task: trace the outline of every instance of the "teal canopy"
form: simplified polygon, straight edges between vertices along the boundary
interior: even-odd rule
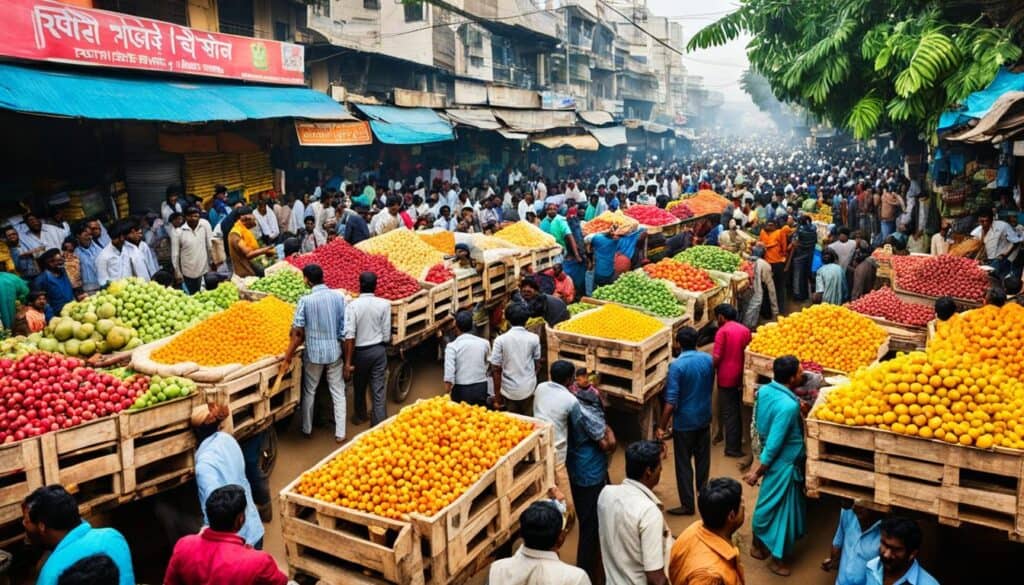
[[[443,119],[434,111],[428,108],[405,108],[383,105],[370,105],[356,104],[357,108],[370,118],[370,124],[374,134],[382,143],[399,145],[418,144],[454,140],[454,134],[451,125]]]

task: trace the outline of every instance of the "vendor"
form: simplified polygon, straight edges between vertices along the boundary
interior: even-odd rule
[[[512,297],[512,301],[524,304],[528,307],[531,317],[542,317],[549,326],[554,326],[563,321],[569,320],[570,316],[565,302],[558,297],[541,292],[538,282],[533,277],[526,277],[520,283],[519,290]]]
[[[1009,256],[1015,251],[1024,237],[1013,229],[1007,222],[995,219],[993,210],[989,208],[984,208],[978,211],[978,226],[971,233],[971,237],[983,241],[988,265],[993,268],[993,275],[997,278],[1001,278],[1010,272]]]
[[[476,269],[476,261],[471,256],[470,246],[464,243],[457,243],[454,249],[455,253],[454,266],[455,268]]]
[[[256,238],[251,229],[257,224],[250,208],[244,207],[236,211],[238,220],[232,227],[228,235],[228,249],[234,274],[240,277],[252,276],[257,275],[257,271],[253,264],[253,260],[262,255],[277,255],[274,246],[260,247]]]

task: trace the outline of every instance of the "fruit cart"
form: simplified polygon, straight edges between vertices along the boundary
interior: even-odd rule
[[[807,446],[806,485],[808,496],[817,498],[822,494],[864,499],[883,512],[903,508],[936,516],[940,523],[953,526],[972,524],[984,526],[1005,532],[1012,541],[1024,542],[1024,452],[1000,447],[985,449],[966,447],[938,440],[913,437],[867,426],[848,426],[809,417],[806,421],[806,442]],[[817,404],[821,404],[831,389],[827,388],[820,392]]]
[[[925,295],[908,291],[899,287],[894,278],[892,288],[898,297],[905,302],[910,302],[920,304],[931,304],[933,307],[935,302],[939,297]],[[964,299],[952,297],[957,307],[958,311],[964,311],[976,308],[982,306],[982,302],[970,299]]]
[[[672,335],[671,322],[659,318],[665,326],[649,337],[639,342],[608,339],[546,327],[547,361],[566,360],[597,375],[599,386],[613,408],[637,415],[641,434],[645,438],[652,438],[660,411],[660,395],[667,377],[668,369],[672,356]]]
[[[743,402],[748,405],[753,405],[757,388],[763,384],[770,382],[773,377],[773,364],[776,356],[770,356],[754,352],[748,349],[744,352],[743,397]],[[878,348],[876,362],[881,360],[889,353],[891,340],[887,338]],[[823,367],[824,376],[845,376],[848,372]]]
[[[681,328],[688,326],[694,326],[693,316],[695,309],[695,298],[690,298],[687,303],[683,315],[674,318],[660,317],[641,307],[589,297],[581,297],[580,302],[595,305],[616,304],[630,308],[656,317],[665,322],[669,327],[671,332],[670,341],[674,340],[676,335]]]
[[[490,554],[517,535],[519,515],[532,503],[547,496],[547,489],[554,485],[554,460],[551,424],[534,419],[505,414],[535,424],[534,430],[500,459],[458,498],[429,518],[416,512],[394,519],[330,503],[300,494],[297,487],[303,478],[299,476],[280,492],[283,538],[292,577],[308,576],[326,583],[389,583],[419,585],[464,583],[489,562]],[[321,467],[360,441],[371,429],[362,433],[318,463],[313,469]],[[394,416],[381,425],[396,424]]]

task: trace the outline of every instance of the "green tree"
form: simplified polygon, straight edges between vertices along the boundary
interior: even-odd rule
[[[940,113],[990,83],[1002,65],[1016,62],[1022,56],[1019,0],[981,0],[991,11],[980,13],[977,3],[955,0],[742,0],[738,9],[698,32],[688,43],[688,51],[722,45],[745,33],[753,36],[746,49],[753,68],[767,79],[773,93],[781,100],[800,104],[816,115],[848,130],[863,140],[884,129],[915,133],[935,131]]]

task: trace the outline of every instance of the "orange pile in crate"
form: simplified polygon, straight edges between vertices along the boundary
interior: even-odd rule
[[[886,332],[869,318],[844,307],[826,304],[812,306],[792,315],[779,318],[777,323],[759,326],[748,349],[755,353],[776,357],[791,354],[804,361],[813,361],[827,368],[844,372],[854,372],[858,367],[869,365],[877,359],[878,350],[887,338]]]
[[[532,424],[502,413],[451,401],[447,396],[440,396],[403,408],[393,420],[366,433],[324,465],[304,473],[295,489],[300,494],[345,507],[395,519],[411,513],[432,516],[457,499],[503,456],[533,432]]]

